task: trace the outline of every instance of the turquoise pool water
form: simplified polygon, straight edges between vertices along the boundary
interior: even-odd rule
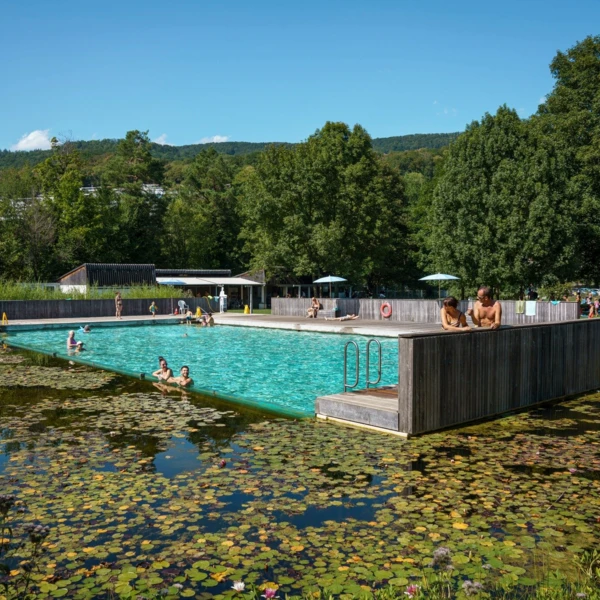
[[[73,360],[92,363],[105,368],[137,375],[141,373],[149,375],[158,368],[158,355],[164,356],[177,376],[181,365],[189,365],[196,391],[227,398],[244,400],[286,412],[314,414],[315,397],[343,391],[343,357],[345,344],[351,340],[356,341],[360,349],[360,387],[365,387],[365,353],[368,337],[300,332],[249,327],[218,326],[213,328],[157,325],[149,326],[93,328],[90,334],[76,333],[76,339],[85,341],[86,351],[72,356]],[[9,341],[40,351],[65,356],[68,328],[15,332],[9,334]],[[398,343],[396,339],[378,338],[382,348],[382,379],[380,385],[398,383]],[[349,350],[349,381],[354,382],[354,350]],[[371,379],[376,379],[375,350],[372,345]]]

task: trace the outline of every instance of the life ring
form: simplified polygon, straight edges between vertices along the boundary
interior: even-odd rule
[[[387,319],[387,318],[391,317],[392,313],[392,308],[390,304],[391,303],[385,302],[381,305],[380,310],[380,312],[382,317]]]

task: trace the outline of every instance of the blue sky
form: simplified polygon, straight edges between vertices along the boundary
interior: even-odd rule
[[[46,145],[52,135],[81,139],[120,138],[130,129],[149,130],[150,138],[177,145],[213,140],[301,142],[328,120],[362,124],[373,137],[463,130],[466,124],[505,103],[525,117],[536,111],[541,97],[553,88],[548,65],[558,50],[566,50],[587,35],[600,35],[600,3],[596,0],[519,0],[463,2],[398,0],[242,1],[196,0],[167,2],[130,0],[95,2],[8,0],[3,4],[0,32],[5,58],[0,65],[0,148],[29,148]]]

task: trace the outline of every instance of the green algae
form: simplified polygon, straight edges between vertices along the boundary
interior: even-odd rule
[[[19,519],[51,525],[40,573],[36,574],[40,597],[92,597],[100,593],[128,594],[163,589],[167,595],[233,595],[232,580],[259,585],[276,584],[289,593],[325,587],[340,593],[354,593],[388,584],[403,585],[435,570],[430,564],[434,549],[444,546],[452,551],[452,573],[494,585],[529,585],[551,570],[572,571],[573,559],[585,549],[597,547],[600,535],[600,439],[598,431],[600,396],[593,395],[571,400],[550,411],[531,411],[486,423],[407,440],[311,421],[276,419],[173,390],[157,389],[146,383],[101,378],[102,372],[86,369],[73,375],[64,362],[38,367],[28,360],[16,366],[26,368],[30,380],[41,381],[51,368],[50,385],[33,391],[10,379],[10,388],[0,388],[0,443],[5,459],[0,462],[1,491],[16,494],[25,513]],[[1,379],[15,364],[0,364]],[[75,381],[73,389],[58,386],[56,382]],[[90,381],[102,386],[86,390]]]

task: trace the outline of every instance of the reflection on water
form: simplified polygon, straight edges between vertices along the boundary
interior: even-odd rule
[[[551,568],[569,569],[575,553],[600,543],[598,519],[600,512],[600,440],[596,433],[600,419],[600,400],[594,396],[485,423],[407,440],[310,421],[282,419],[196,395],[157,389],[149,383],[119,377],[101,389],[0,388],[0,488],[26,498],[27,509],[39,519],[69,533],[55,538],[49,556],[66,573],[102,567],[112,570],[164,561],[169,565],[157,569],[166,584],[197,577],[205,594],[230,590],[233,577],[259,583],[277,579],[288,592],[320,582],[330,572],[339,586],[384,584],[392,579],[417,577],[436,547],[444,544],[460,557],[456,566],[466,578],[484,562],[496,565],[490,577],[506,572],[535,575],[540,554]],[[70,369],[64,362],[46,358],[43,368]]]

